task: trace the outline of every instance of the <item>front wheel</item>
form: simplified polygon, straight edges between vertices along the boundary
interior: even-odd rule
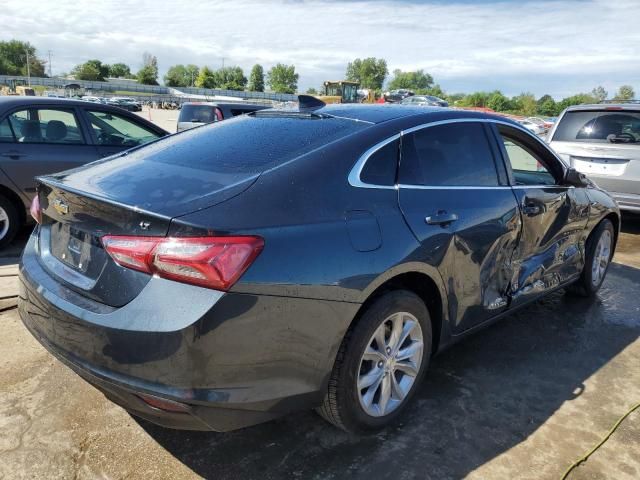
[[[20,217],[14,204],[4,196],[0,195],[0,249],[8,245],[14,238],[20,227]]]
[[[409,402],[426,371],[431,354],[432,334],[429,313],[423,301],[416,295],[407,291],[396,291],[385,294],[369,306],[342,342],[329,383],[323,404],[318,411],[326,420],[347,431],[356,433],[369,431],[381,428],[394,421]]]
[[[587,240],[585,252],[585,265],[579,280],[568,288],[570,292],[581,296],[588,297],[595,295],[601,286],[605,277],[614,252],[614,241],[615,235],[612,221],[605,219],[599,223]]]

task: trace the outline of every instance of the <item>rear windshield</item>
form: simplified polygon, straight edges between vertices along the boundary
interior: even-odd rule
[[[584,142],[593,143],[640,143],[640,112],[622,111],[570,111],[565,114],[558,125],[552,141]]]
[[[141,160],[145,160],[174,165],[178,165],[216,172],[245,173],[258,173],[293,159],[303,154],[368,127],[366,123],[334,118],[285,117],[270,116],[266,117],[257,117],[245,115],[166,137],[143,148],[130,152],[129,156],[139,156]]]
[[[218,120],[216,113],[217,108],[215,106],[207,105],[184,105],[180,111],[178,122],[210,123]]]

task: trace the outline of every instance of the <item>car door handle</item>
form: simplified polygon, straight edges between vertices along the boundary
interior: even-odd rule
[[[448,213],[445,211],[438,211],[436,215],[428,216],[425,218],[425,222],[430,225],[438,225],[445,226],[457,220],[458,220],[458,215],[454,213]]]
[[[15,151],[8,151],[10,152],[5,152],[1,154],[4,158],[5,157],[13,159],[18,159],[21,157],[26,156],[25,154]]]
[[[542,210],[540,206],[531,204],[529,205],[525,205],[523,208],[523,213],[527,215],[535,215],[540,214]]]

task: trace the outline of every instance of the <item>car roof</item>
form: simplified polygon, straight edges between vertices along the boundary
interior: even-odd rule
[[[181,106],[188,105],[197,105],[214,106],[226,108],[240,107],[259,108],[271,108],[267,105],[264,105],[248,103],[238,102],[211,102],[203,101],[199,102],[195,101],[193,102],[184,102]]]
[[[460,109],[437,107],[426,107],[417,108],[414,106],[398,104],[332,104],[313,111],[315,113],[350,119],[358,121],[363,121],[376,124],[401,118],[416,116],[427,122],[431,120],[429,117],[433,117],[433,121],[449,118],[453,119],[460,118],[496,119],[517,125],[518,124],[505,117],[481,112]]]
[[[640,103],[629,102],[631,103],[609,103],[589,104],[575,105],[567,107],[567,111],[594,111],[592,110],[610,111],[623,110],[636,111],[640,110]]]

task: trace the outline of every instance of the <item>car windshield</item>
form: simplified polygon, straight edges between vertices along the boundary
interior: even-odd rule
[[[183,105],[180,111],[178,122],[208,123],[215,122],[217,119],[215,113],[215,107],[211,105]]]
[[[344,119],[282,116],[255,116],[243,115],[167,137],[130,155],[140,155],[141,159],[217,172],[258,173],[286,162],[299,156],[368,127],[367,124]]]
[[[558,125],[552,141],[582,142],[593,143],[640,143],[640,112],[600,110],[601,111],[570,111],[565,114]]]

